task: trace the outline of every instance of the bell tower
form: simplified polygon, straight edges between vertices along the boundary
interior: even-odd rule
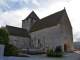
[[[39,18],[35,13],[33,10],[28,16],[26,16],[28,17],[23,20],[22,21],[22,28],[27,29],[27,31],[30,31],[31,27],[34,25],[37,20],[39,20]]]

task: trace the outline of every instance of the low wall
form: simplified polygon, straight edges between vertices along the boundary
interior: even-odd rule
[[[0,44],[0,57],[3,57],[4,51],[4,45]]]

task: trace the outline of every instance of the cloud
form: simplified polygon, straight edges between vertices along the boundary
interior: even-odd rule
[[[38,6],[40,6],[38,2],[36,1],[38,0],[32,0],[32,4],[33,3]]]
[[[58,2],[58,3],[50,5],[51,6],[37,8],[36,10],[39,17],[42,18],[54,13],[63,9],[65,8],[63,7],[65,7],[67,3],[65,2]]]
[[[73,35],[74,42],[79,41],[80,41],[80,31],[75,31],[74,30]]]
[[[79,26],[80,28],[80,22],[79,24],[80,21],[80,17],[79,19],[80,13],[80,7],[79,9],[80,5],[79,1],[80,2],[79,0],[75,1],[76,0],[72,0],[66,5],[66,9],[71,22],[73,29],[73,33],[74,41],[79,41],[80,37],[80,30]]]
[[[37,0],[38,4],[39,2],[40,7],[42,7],[46,8],[50,6],[52,6],[57,3],[64,2],[68,3],[70,0]],[[58,6],[59,6],[59,5],[58,4]]]
[[[6,11],[14,9],[16,7],[19,8],[17,6],[22,7],[20,8],[27,6],[27,5],[29,1],[30,0],[0,0],[0,9],[2,9],[2,11]],[[14,8],[11,6],[15,6]],[[19,5],[20,5],[21,6],[19,6]]]
[[[9,5],[6,3],[6,0],[0,0],[0,5],[1,5],[10,9]]]
[[[25,3],[26,4],[30,1],[28,0],[9,0],[7,1],[14,2],[19,2],[20,4],[24,4]]]
[[[14,26],[21,27],[21,19],[22,21],[25,17],[26,19],[27,14],[28,14],[32,11],[27,8],[22,8],[24,9],[21,9],[13,11],[8,11],[4,12],[0,11],[0,26],[5,26],[6,24],[9,25]]]

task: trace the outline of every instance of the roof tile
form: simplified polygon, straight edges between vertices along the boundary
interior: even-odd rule
[[[19,28],[11,26],[6,25],[6,27],[9,33],[9,35],[17,36],[26,37],[30,37],[26,29]]]

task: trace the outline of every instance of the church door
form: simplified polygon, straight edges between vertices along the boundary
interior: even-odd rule
[[[64,44],[64,51],[66,54],[67,50],[67,44]]]

